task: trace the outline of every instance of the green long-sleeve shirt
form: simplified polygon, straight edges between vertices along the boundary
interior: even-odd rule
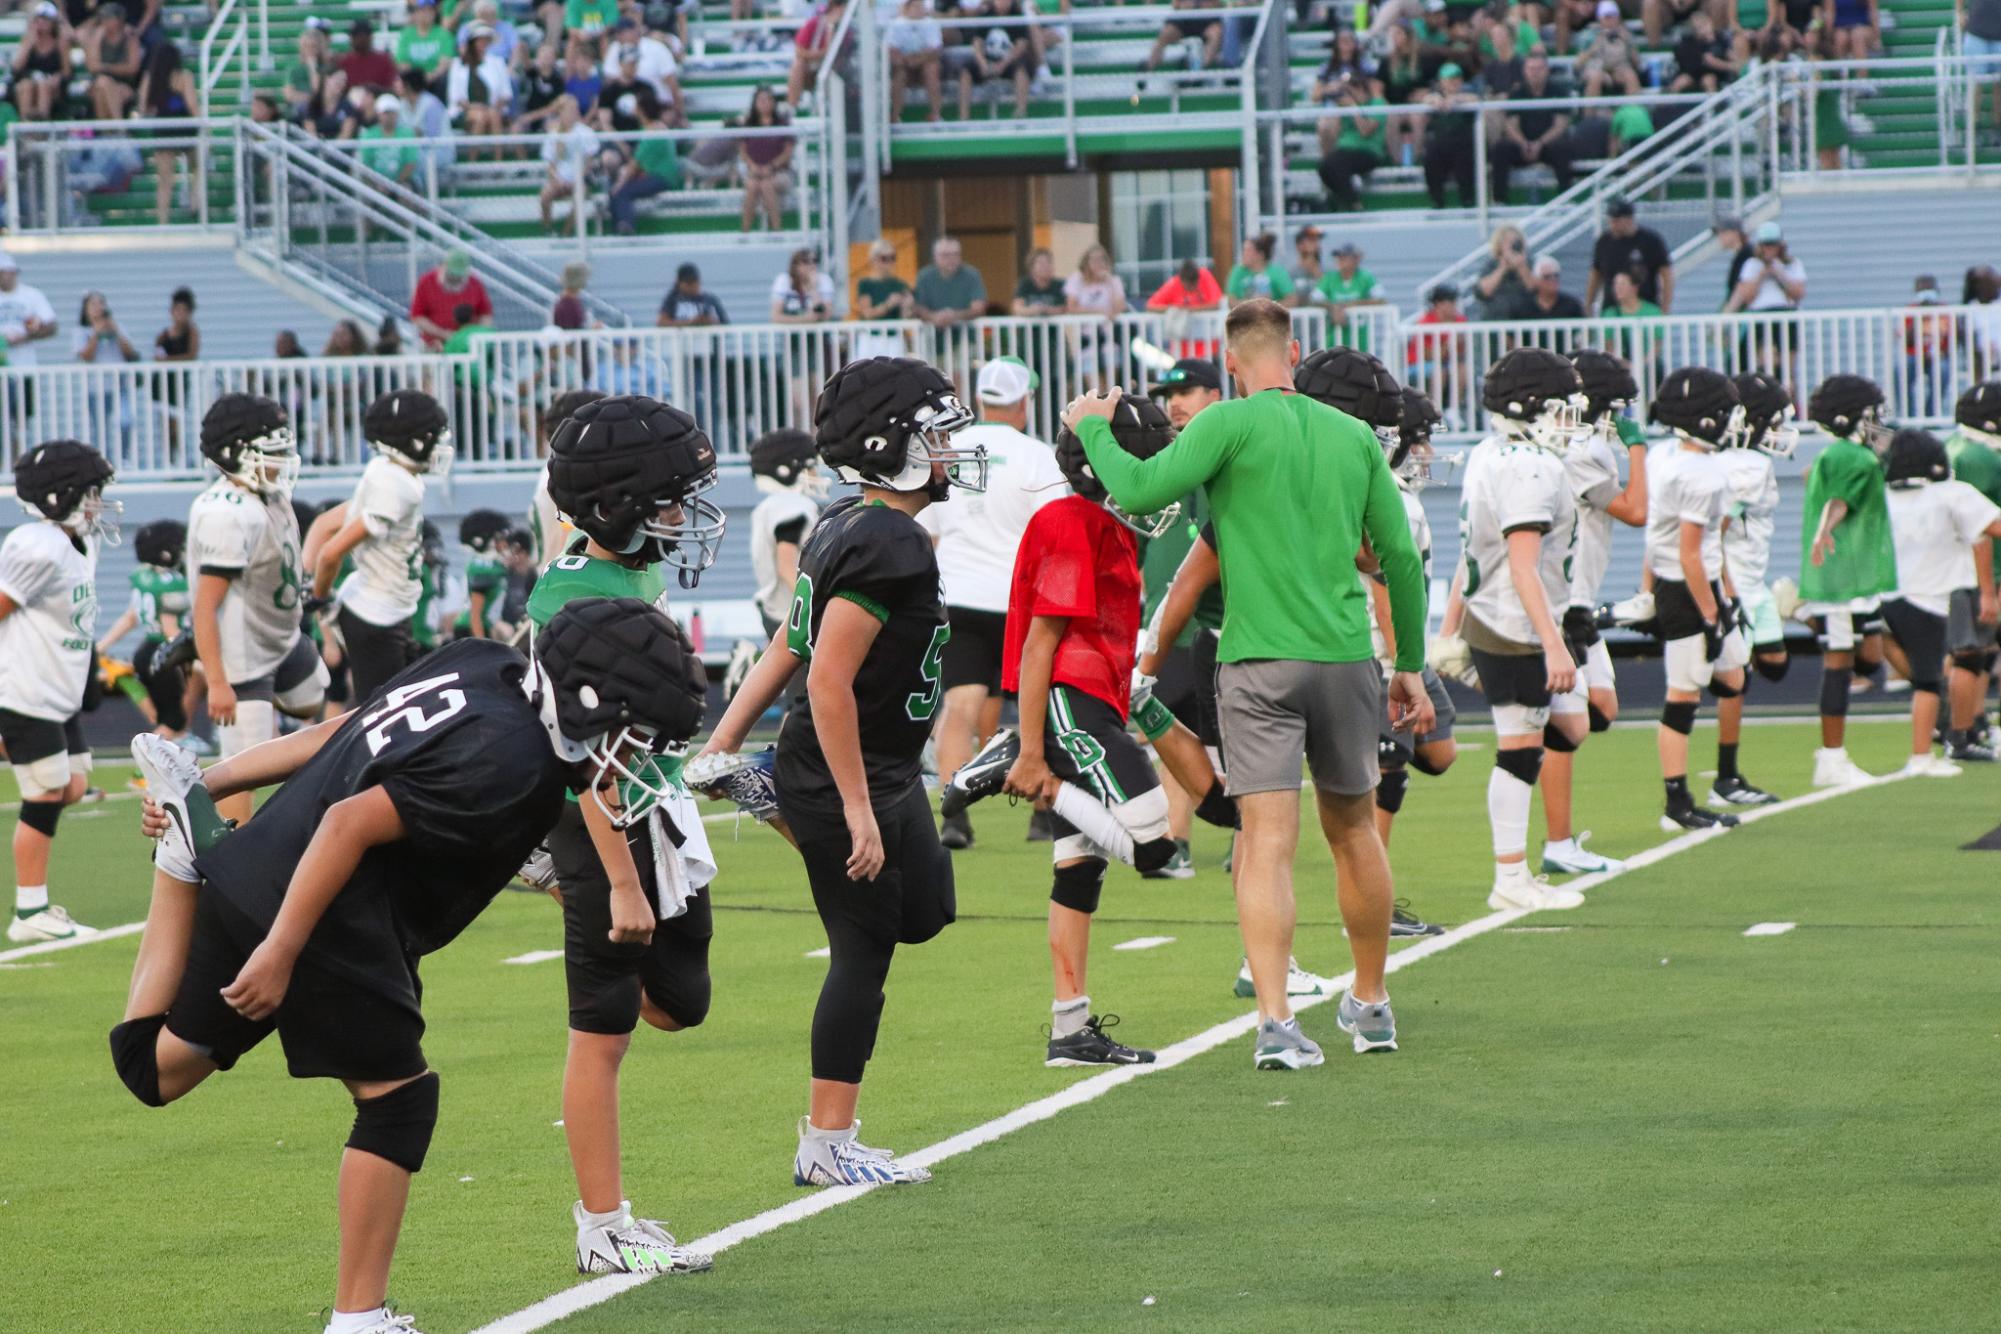
[[[1359,421],[1298,394],[1275,390],[1212,405],[1195,418],[1166,450],[1144,461],[1119,448],[1106,422],[1087,418],[1078,434],[1092,468],[1114,499],[1131,513],[1153,513],[1199,486],[1207,490],[1216,529],[1225,605],[1218,660],[1366,661],[1373,655],[1369,596],[1354,563],[1365,533],[1379,560],[1391,597],[1397,671],[1418,671],[1424,664],[1427,591],[1399,492],[1374,434]]]

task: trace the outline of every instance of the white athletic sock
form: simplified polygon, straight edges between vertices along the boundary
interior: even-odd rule
[[[360,1312],[332,1311],[324,1334],[357,1334],[388,1319],[389,1313],[386,1307],[380,1307]]]
[[[46,884],[18,886],[15,892],[15,903],[17,916],[23,917],[31,916],[46,909],[50,903]]]
[[[1106,806],[1083,789],[1069,782],[1062,782],[1052,805],[1053,813],[1071,824],[1082,835],[1109,855],[1129,865],[1133,862],[1133,841],[1130,834]]]
[[[1055,1000],[1052,1005],[1052,1035],[1057,1038],[1067,1037],[1083,1030],[1088,1019],[1090,1002],[1088,996],[1082,996],[1070,1001]]]
[[[586,1210],[582,1211],[581,1227],[585,1229],[607,1226],[620,1222],[627,1207],[623,1203],[620,1208],[603,1213],[596,1213]]]
[[[1533,792],[1532,786],[1506,770],[1496,767],[1491,771],[1487,797],[1494,851],[1497,858],[1505,855],[1525,853]]]

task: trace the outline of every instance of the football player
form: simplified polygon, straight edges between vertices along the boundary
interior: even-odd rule
[[[567,607],[539,638],[533,662],[499,643],[466,640],[450,645],[393,679],[371,705],[224,760],[203,775],[184,751],[142,735],[133,750],[148,783],[147,832],[158,839],[152,903],[124,1019],[109,1036],[117,1074],[144,1106],[166,1106],[277,1033],[293,1077],[340,1079],[356,1112],[339,1171],[340,1252],[330,1334],[409,1334],[409,1317],[393,1317],[382,1305],[412,1176],[423,1165],[438,1115],[439,1083],[421,1048],[419,960],[450,943],[502,889],[558,814],[570,784],[617,808],[611,789],[665,745],[686,740],[700,726],[703,704],[681,641],[667,617],[637,600],[596,600]],[[251,825],[223,831],[212,798],[282,783]]]
[[[1955,409],[1956,431],[1945,441],[1955,479],[1969,483],[1989,499],[2001,505],[2001,380],[1991,380],[1968,388],[1958,399]],[[1965,762],[1993,762],[1996,752],[1988,737],[1988,721],[1983,711],[1997,656],[1993,629],[1980,626],[1981,645],[1977,653],[1953,654],[1953,717],[1970,716],[1973,722],[1966,731],[1949,739],[1949,759]],[[1992,552],[2001,556],[2001,543],[1996,543]]]
[[[193,641],[207,685],[207,711],[217,729],[218,753],[225,759],[277,736],[279,710],[299,719],[316,717],[325,699],[330,676],[317,648],[301,630],[301,533],[290,494],[301,463],[284,409],[266,397],[235,393],[218,396],[203,418],[199,448],[222,475],[192,502],[188,523],[187,566],[193,580]],[[223,816],[241,822],[249,820],[254,805],[246,792],[222,801]]]
[[[1719,453],[1741,433],[1744,416],[1736,387],[1726,375],[1704,368],[1687,368],[1673,372],[1658,386],[1648,418],[1674,432],[1652,456],[1646,551],[1654,585],[1658,637],[1662,640],[1667,689],[1657,740],[1666,799],[1660,826],[1667,831],[1735,827],[1738,818],[1696,805],[1687,785],[1687,749],[1704,687],[1721,700],[1741,693],[1750,650],[1739,623],[1721,536],[1731,487]]]
[[[467,552],[466,567],[467,608],[457,616],[453,630],[457,637],[493,638],[506,642],[512,638],[511,628],[501,619],[505,598],[506,570],[499,551],[500,541],[514,525],[508,517],[492,509],[478,509],[462,518],[459,528],[459,540]]]
[[[1583,903],[1583,893],[1533,877],[1525,861],[1530,809],[1545,752],[1552,743],[1575,750],[1589,732],[1585,713],[1552,714],[1552,699],[1574,689],[1578,673],[1557,621],[1570,596],[1570,569],[1576,543],[1577,507],[1563,457],[1578,431],[1583,396],[1581,378],[1569,360],[1545,350],[1522,347],[1495,361],[1484,382],[1483,399],[1493,431],[1471,451],[1462,485],[1460,587],[1464,610],[1457,631],[1463,637],[1494,717],[1497,747],[1487,798],[1496,868],[1488,905],[1496,909],[1568,909]]]
[[[568,543],[572,530],[552,501],[548,487],[548,471],[546,461],[532,494],[528,515],[528,531],[533,539],[533,564],[538,569],[562,554]],[[606,396],[599,390],[578,389],[562,393],[552,402],[544,419],[550,435],[581,406]]]
[[[114,645],[135,627],[141,630],[142,639],[132,658],[134,676],[143,688],[160,736],[204,753],[200,738],[189,735],[188,681],[185,672],[165,662],[167,646],[186,627],[190,601],[185,573],[186,525],[174,520],[159,520],[142,526],[134,536],[134,550],[139,563],[130,576],[131,600],[126,610],[99,642]]]
[[[1881,661],[1880,601],[1897,587],[1897,573],[1880,456],[1887,449],[1891,433],[1881,420],[1884,392],[1874,383],[1857,375],[1839,374],[1827,378],[1809,397],[1808,417],[1833,439],[1816,458],[1808,474],[1802,530],[1803,546],[1799,614],[1819,621],[1825,651],[1819,704],[1822,746],[1815,752],[1814,787],[1840,786],[1865,781],[1870,777],[1851,760],[1844,746],[1851,678],[1859,661],[1869,665]]]
[[[19,944],[68,939],[88,930],[48,899],[50,848],[63,809],[84,797],[92,764],[82,733],[81,713],[87,681],[96,667],[96,564],[101,544],[118,542],[118,503],[102,497],[115,473],[98,451],[74,440],[55,440],[28,449],[14,464],[15,493],[33,519],[14,528],[0,544],[0,737],[21,797],[11,844],[16,890],[6,938]]]
[[[802,1186],[915,1183],[929,1180],[929,1170],[860,1143],[856,1106],[885,1005],[884,986],[897,945],[917,945],[938,935],[957,915],[951,858],[940,842],[922,782],[921,755],[940,704],[940,656],[949,637],[934,546],[915,514],[959,488],[977,492],[985,486],[985,451],[959,448],[950,437],[972,420],[945,374],[915,359],[879,357],[856,360],[829,379],[815,406],[815,433],[821,459],[861,493],[834,501],[805,538],[791,612],[713,733],[703,754],[734,752],[802,663],[809,670],[805,697],[782,725],[776,756],[779,806],[800,851],[831,956],[812,1024],[810,1108],[799,1122],[793,1181]]]
[[[410,620],[422,598],[422,508],[426,476],[446,476],[453,456],[447,413],[435,399],[420,390],[401,389],[379,396],[364,412],[363,433],[377,453],[364,470],[335,533],[317,549],[312,591],[316,601],[324,602],[332,592],[343,561],[352,553],[353,572],[339,583],[337,621],[357,703],[363,704],[391,677],[401,672],[416,655]]]
[[[433,521],[426,519],[421,526],[421,567],[419,575],[419,599],[410,619],[410,627],[413,643],[411,662],[433,650],[439,645],[449,581],[449,568],[441,531]]]
[[[564,1129],[581,1195],[573,1207],[578,1272],[687,1272],[708,1267],[707,1258],[679,1247],[661,1223],[634,1216],[622,1187],[619,1122],[619,1069],[640,1020],[665,1033],[695,1028],[707,1018],[711,993],[708,957],[714,919],[707,889],[717,872],[706,831],[681,775],[684,751],[670,750],[654,757],[623,786],[624,805],[583,799],[567,803],[547,842],[563,912],[569,1036],[564,1082]],[[540,633],[564,606],[580,599],[618,597],[666,608],[664,568],[699,571],[711,564],[724,531],[723,515],[704,495],[716,484],[716,458],[710,442],[690,416],[647,396],[618,396],[591,400],[563,419],[551,440],[547,472],[551,500],[574,527],[567,547],[538,579],[527,604],[527,621]],[[699,658],[682,637],[678,649],[695,675],[691,689],[706,688]]]
[[[768,643],[786,616],[796,581],[799,549],[830,492],[830,477],[820,468],[814,436],[802,430],[782,429],[766,433],[751,444],[750,461],[754,484],[763,496],[750,515],[752,571],[757,585],[754,599]],[[733,695],[756,660],[756,647],[746,640],[738,640],[723,686],[726,695]]]
[[[1903,772],[1916,776],[1953,776],[1962,772],[1959,765],[1932,755],[1947,654],[1953,661],[1951,736],[1963,738],[1973,721],[1972,671],[1965,664],[1978,661],[1997,618],[1991,539],[2001,538],[2001,508],[1968,483],[1954,479],[1945,445],[1929,432],[1908,428],[1895,433],[1884,461],[1897,570],[1898,591],[1882,603],[1882,614],[1891,642],[1886,646],[1892,663],[1912,685],[1912,751]]]

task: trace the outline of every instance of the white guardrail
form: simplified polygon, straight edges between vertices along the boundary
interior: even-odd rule
[[[1040,376],[1031,407],[1031,429],[1049,439],[1062,406],[1079,391],[1116,384],[1142,392],[1179,356],[1220,356],[1222,312],[1178,318],[1157,314],[983,320],[942,329],[913,321],[482,335],[465,355],[77,365],[0,371],[0,462],[43,439],[77,437],[104,448],[127,481],[187,479],[202,472],[196,444],[202,413],[219,393],[247,389],[279,399],[293,414],[308,466],[317,470],[356,470],[368,459],[359,426],[364,406],[381,392],[408,386],[434,394],[452,410],[460,468],[498,472],[532,465],[541,455],[549,403],[570,388],[652,394],[692,412],[725,457],[740,456],[760,433],[782,427],[810,428],[813,399],[828,375],[851,358],[915,354],[942,366],[969,396],[978,366],[994,356],[1019,356]],[[1467,439],[1480,427],[1479,392],[1485,369],[1512,347],[1607,348],[1631,358],[1645,398],[1668,368],[1697,363],[1732,371],[1773,366],[1798,393],[1838,370],[1866,375],[1885,385],[1897,421],[1938,425],[1950,420],[1954,396],[1977,379],[2001,374],[2001,304],[1981,306],[1437,325],[1404,320],[1390,307],[1362,308],[1332,330],[1323,310],[1296,310],[1295,327],[1308,353],[1338,339],[1377,352],[1402,379],[1426,389],[1447,416],[1445,439]]]

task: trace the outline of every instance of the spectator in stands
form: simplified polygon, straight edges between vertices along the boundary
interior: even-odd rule
[[[1728,301],[1736,289],[1737,275],[1745,261],[1754,257],[1755,251],[1749,243],[1743,223],[1734,216],[1722,216],[1713,221],[1711,231],[1713,241],[1719,252],[1729,257],[1724,274],[1724,301]]]
[[[1955,330],[1952,318],[1935,312],[1942,298],[1936,277],[1926,273],[1916,278],[1910,308],[1915,312],[1904,319],[1904,346],[1906,362],[1906,383],[1912,386],[1918,411],[1927,416],[1951,414],[1954,397],[1952,362]]]
[[[1406,382],[1423,390],[1449,419],[1463,421],[1465,397],[1472,384],[1464,341],[1434,333],[1420,333],[1406,341]],[[1469,318],[1459,309],[1459,292],[1451,283],[1439,283],[1426,294],[1427,308],[1413,323],[1422,326],[1467,324]]]
[[[1603,96],[1609,84],[1630,96],[1638,96],[1640,88],[1638,51],[1625,25],[1617,0],[1599,0],[1596,10],[1597,22],[1576,62],[1585,97]]]
[[[55,5],[44,0],[36,6],[24,36],[13,54],[11,96],[24,121],[45,121],[52,118],[72,77],[71,38]]]
[[[344,319],[337,322],[332,328],[320,355],[324,358],[347,358],[367,355],[370,351],[369,339],[358,322],[352,319]]]
[[[1612,114],[1608,127],[1607,156],[1616,157],[1652,136],[1657,131],[1650,112],[1643,103],[1634,102],[1618,107]]]
[[[1449,63],[1440,68],[1437,87],[1423,96],[1424,103],[1434,108],[1428,124],[1423,161],[1425,183],[1434,208],[1446,209],[1446,185],[1449,180],[1456,185],[1460,208],[1472,208],[1476,205],[1477,169],[1474,136],[1478,129],[1478,113],[1468,109],[1478,99],[1465,86],[1463,72],[1457,63]]]
[[[504,133],[510,115],[514,94],[512,76],[508,68],[492,50],[495,32],[482,23],[467,24],[462,50],[452,61],[447,75],[445,101],[455,128],[468,135],[486,136]]]
[[[1017,284],[1010,311],[1017,317],[1044,316],[1063,313],[1067,305],[1064,280],[1056,277],[1053,253],[1046,248],[1036,247],[1028,256],[1027,271]]]
[[[122,4],[112,0],[97,9],[97,21],[85,37],[86,68],[91,77],[89,93],[93,117],[102,120],[122,119],[133,102],[142,64],[143,50],[137,35],[126,21],[126,12]]]
[[[1556,320],[1582,320],[1586,315],[1580,299],[1561,290],[1561,263],[1554,255],[1545,254],[1537,259],[1533,268],[1533,285],[1527,307],[1520,318]]]
[[[291,119],[302,124],[308,124],[324,111],[326,104],[321,97],[330,79],[338,81],[332,95],[332,103],[337,105],[345,85],[345,76],[340,73],[331,56],[328,44],[325,20],[316,16],[308,18],[298,37],[298,58],[285,69],[282,86]]]
[[[259,125],[272,126],[284,118],[276,98],[266,93],[255,93],[251,100],[250,119]]]
[[[1517,226],[1505,225],[1496,230],[1489,242],[1489,256],[1481,273],[1474,285],[1474,294],[1480,318],[1490,320],[1508,320],[1526,317],[1534,281],[1524,233]]]
[[[380,357],[401,356],[405,351],[401,326],[395,315],[385,315],[379,324],[373,351],[374,355]]]
[[[788,75],[786,101],[790,107],[800,107],[829,52],[832,41],[845,13],[844,0],[829,0],[825,7],[807,18],[795,34],[791,68]]]
[[[1597,19],[1599,0],[1554,0],[1554,54],[1559,55],[1571,55],[1574,37],[1578,33],[1589,33]]]
[[[545,177],[539,200],[542,225],[545,231],[568,230],[569,224],[558,230],[553,217],[553,207],[563,199],[575,199],[579,182],[587,180],[597,161],[601,146],[597,133],[581,116],[575,98],[563,93],[556,102],[556,120],[547,130],[539,152],[545,167]]]
[[[375,30],[369,19],[356,19],[350,29],[350,49],[339,61],[339,68],[350,87],[366,89],[373,93],[397,90],[398,82],[395,60],[387,53],[376,49],[374,43]]]
[[[913,292],[917,317],[936,328],[948,329],[985,316],[987,308],[987,294],[982,276],[977,269],[964,263],[961,244],[955,237],[941,236],[933,245],[933,263],[920,270]]]
[[[38,351],[34,344],[55,336],[59,328],[54,309],[45,294],[38,288],[21,280],[18,265],[10,254],[0,250],[0,340],[4,340],[6,364],[16,369],[33,369],[38,363]]]
[[[473,274],[471,257],[465,249],[450,250],[437,266],[419,277],[408,314],[428,347],[438,349],[458,327],[457,307],[468,304],[478,316],[491,317],[493,309],[492,302],[480,280]]]
[[[716,297],[703,289],[699,267],[692,263],[682,263],[678,269],[674,286],[665,296],[656,318],[656,326],[671,328],[722,325],[729,323],[723,307]]]
[[[1199,38],[1201,42],[1200,62],[1190,61],[1190,68],[1212,68],[1218,61],[1224,34],[1223,22],[1217,18],[1204,18],[1191,21],[1166,21],[1156,38],[1143,68],[1150,73],[1160,68],[1169,47],[1179,45],[1191,38]],[[1214,8],[1212,0],[1172,0],[1172,9],[1184,11]]]
[[[1989,83],[1991,122],[1986,138],[2001,136],[2001,0],[1954,0],[1957,22],[1961,30],[1961,54],[1974,62],[1969,72],[1976,84],[1983,79]],[[1974,112],[1977,119],[1977,92]]]
[[[516,114],[509,130],[512,134],[532,133],[544,129],[558,118],[557,101],[566,95],[557,49],[553,42],[539,46],[529,66],[516,81]]]
[[[1388,156],[1387,120],[1383,114],[1363,115],[1357,108],[1387,108],[1387,103],[1372,80],[1343,78],[1333,89],[1326,102],[1351,114],[1322,119],[1317,127],[1322,154],[1317,171],[1328,193],[1329,207],[1334,212],[1358,211],[1361,207],[1360,185]]]
[[[637,21],[630,17],[621,17],[614,26],[614,41],[607,50],[602,70],[608,82],[616,76],[629,81],[635,78],[652,90],[668,124],[677,127],[686,124],[678,75],[680,67],[667,43],[644,33]]]
[[[1345,243],[1335,248],[1335,270],[1323,276],[1318,286],[1321,297],[1326,302],[1335,342],[1348,342],[1343,330],[1351,313],[1359,308],[1386,304],[1382,286],[1373,274],[1361,266],[1363,252],[1355,243]],[[1367,340],[1361,340],[1355,345],[1364,346]]]
[[[2001,373],[2001,272],[1989,264],[1970,267],[1963,276],[1961,304],[1969,308],[1965,318],[1969,346],[1973,356],[1973,380],[1977,382]],[[5,257],[0,255],[0,264],[6,263]],[[4,286],[0,286],[0,295],[4,295]]]
[[[77,328],[72,335],[72,353],[76,361],[94,364],[138,362],[142,357],[114,318],[107,300],[101,292],[87,291],[82,299]]]
[[[549,32],[567,31],[573,49],[593,49],[616,21],[619,15],[617,0],[564,0],[561,23],[550,25],[545,19],[545,26]]]
[[[1637,368],[1651,362],[1656,380],[1663,372],[1659,319],[1663,313],[1658,304],[1644,299],[1634,273],[1621,270],[1614,275],[1610,288],[1610,298],[1600,314],[1602,319],[1629,321],[1627,327],[1608,341],[1609,347]]]
[[[1323,232],[1317,225],[1309,224],[1295,235],[1295,263],[1290,273],[1293,283],[1293,294],[1286,304],[1294,306],[1322,305],[1324,298],[1318,289],[1325,273],[1322,257]]]
[[[584,46],[572,45],[565,58],[565,92],[576,100],[581,114],[588,118],[597,110],[605,80],[598,72],[590,50]]]
[[[446,355],[458,356],[472,353],[476,339],[494,332],[493,318],[490,310],[483,313],[477,310],[468,302],[461,302],[453,311],[454,329],[444,341],[441,350]],[[476,369],[473,375],[478,376],[480,372]]]
[[[1460,67],[1463,79],[1470,80],[1479,73],[1482,51],[1473,24],[1474,16],[1483,13],[1475,6],[1449,4],[1441,0],[1427,0],[1425,17],[1414,22],[1413,26],[1423,67],[1435,82],[1445,64],[1454,64]]]
[[[804,248],[792,252],[786,272],[773,279],[770,296],[770,315],[773,323],[792,324],[821,323],[837,317],[836,290],[831,276],[820,270],[817,256],[812,249]]]
[[[1798,310],[1806,294],[1806,272],[1802,263],[1790,254],[1779,222],[1769,221],[1759,226],[1754,237],[1755,255],[1737,270],[1737,286],[1724,308],[1725,313],[1773,314]],[[1756,325],[1749,333],[1749,345],[1759,369],[1778,378],[1790,380],[1790,358],[1796,355],[1799,335],[1797,322],[1786,320]],[[1787,362],[1781,365],[1781,350]]]
[[[1315,76],[1312,94],[1314,102],[1324,105],[1331,103],[1342,85],[1350,83],[1366,85],[1373,81],[1376,68],[1375,60],[1363,52],[1352,28],[1342,26],[1335,30],[1327,59]]]
[[[442,99],[430,90],[426,77],[420,69],[411,68],[402,73],[404,120],[424,143],[421,153],[431,170],[442,174],[457,160],[455,147],[450,141],[452,130],[449,114]]]
[[[1634,274],[1639,297],[1667,311],[1673,310],[1674,274],[1671,253],[1659,233],[1637,224],[1635,207],[1627,200],[1615,199],[1606,207],[1607,227],[1594,242],[1592,267],[1587,279],[1585,303],[1588,310],[1597,307],[1600,297],[1608,293],[1612,276],[1620,271]]]
[[[392,94],[384,93],[377,97],[374,105],[376,123],[359,131],[358,140],[363,145],[358,151],[358,158],[363,166],[406,187],[414,186],[421,162],[415,132],[403,122],[402,101]]]
[[[172,40],[162,37],[150,48],[141,80],[137,114],[142,118],[194,120],[201,112],[194,77],[183,65],[180,49]],[[181,159],[188,157],[192,149],[185,145],[178,147],[164,147],[151,154],[156,180],[156,218],[161,226],[167,225]]]
[[[590,266],[582,261],[571,261],[563,266],[560,276],[561,290],[551,309],[549,323],[556,328],[567,331],[575,331],[587,328],[592,324],[584,296],[591,274]]]
[[[1674,46],[1676,73],[1667,88],[1668,93],[1714,92],[1738,76],[1742,62],[1731,34],[1718,31],[1716,24],[1707,12],[1698,11],[1691,18],[1687,28]]]
[[[904,0],[896,17],[883,25],[883,41],[888,50],[891,76],[890,113],[892,120],[900,120],[904,111],[907,88],[913,77],[921,82],[929,102],[928,121],[942,121],[942,57],[944,42],[943,28],[931,13],[927,0]]]
[[[637,208],[641,200],[682,186],[682,173],[676,144],[670,135],[661,109],[648,98],[643,96],[639,99],[645,134],[633,146],[632,158],[622,168],[611,195],[610,208],[615,230],[622,236],[636,234]]]
[[[1094,243],[1083,252],[1077,270],[1064,281],[1065,313],[1098,315],[1108,319],[1124,314],[1129,309],[1123,282],[1114,271],[1110,254],[1105,246]]]
[[[1270,232],[1245,239],[1239,260],[1224,282],[1230,305],[1234,306],[1248,300],[1261,298],[1284,302],[1293,294],[1291,276],[1283,268],[1272,265],[1277,240]]]
[[[1419,102],[1431,83],[1409,27],[1400,25],[1391,30],[1389,53],[1378,66],[1377,84],[1386,102],[1393,107]],[[1422,117],[1402,114],[1391,119],[1387,159],[1408,166],[1414,162],[1423,139]]]
[[[975,82],[1013,85],[1016,119],[1025,119],[1032,79],[1039,61],[1035,27],[993,25],[982,29],[977,20],[1015,20],[1025,17],[1020,0],[984,0],[969,28],[973,38],[970,44],[971,63],[959,71],[959,107],[961,120],[970,119],[972,93]]]
[[[1512,97],[1525,79],[1526,58],[1518,50],[1516,25],[1505,21],[1495,21],[1487,24],[1480,38],[1482,61],[1479,69],[1478,84],[1483,97],[1489,101]],[[1529,43],[1531,51],[1539,45],[1538,41]]]
[[[308,356],[295,331],[287,329],[279,331],[274,338],[273,355],[275,359],[302,359]]]
[[[1222,308],[1225,293],[1211,271],[1193,260],[1185,260],[1179,267],[1176,274],[1168,279],[1148,299],[1147,310],[1157,312],[1179,311],[1194,312],[1212,311]]]
[[[792,182],[789,168],[796,146],[796,137],[786,131],[766,134],[748,135],[736,140],[744,179],[741,231],[750,232],[760,211],[764,214],[766,231],[777,231],[783,228],[784,197]],[[787,119],[770,87],[761,85],[755,89],[741,127],[748,129],[778,129],[786,125]]]
[[[456,53],[456,43],[453,33],[439,25],[436,0],[411,0],[408,21],[398,34],[395,50],[396,63],[403,71],[420,70],[427,84],[441,79]]]
[[[1822,18],[1822,31],[1829,36],[1829,58],[1836,60],[1865,60],[1877,53],[1881,45],[1879,8],[1878,0],[1826,0]]]
[[[1511,204],[1512,173],[1516,169],[1538,163],[1546,165],[1553,174],[1557,191],[1567,190],[1574,179],[1574,150],[1569,140],[1570,116],[1555,108],[1526,106],[1508,111],[1503,120],[1501,135],[1489,150],[1494,199],[1498,204]],[[1548,57],[1537,50],[1524,62],[1522,83],[1509,96],[1512,102],[1535,102],[1565,97],[1565,91],[1552,83]]]
[[[183,286],[171,292],[168,324],[155,337],[153,359],[159,362],[183,362],[196,360],[200,357],[201,333],[195,321],[196,299],[191,289]]]
[[[879,237],[869,249],[869,272],[858,280],[852,314],[858,318],[871,321],[901,320],[914,318],[915,304],[911,289],[896,272],[897,253],[893,244]],[[890,343],[880,345],[880,350],[857,355],[894,355],[902,353],[902,341],[891,334]],[[893,343],[896,352],[887,350]]]
[[[517,57],[522,47],[520,33],[516,26],[501,16],[496,0],[475,0],[471,7],[474,24],[468,24],[458,28],[458,42],[461,52],[465,48],[471,29],[476,25],[483,25],[494,33],[489,53],[500,60],[511,71],[517,68]],[[463,0],[454,9],[455,17],[461,15],[466,7]]]
[[[1666,45],[1665,38],[1670,31],[1692,21],[1698,15],[1710,17],[1712,27],[1724,22],[1728,13],[1724,0],[1642,0],[1641,7],[1645,46],[1651,50],[1658,50]]]

